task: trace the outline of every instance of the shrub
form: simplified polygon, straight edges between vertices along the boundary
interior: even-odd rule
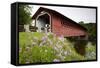
[[[90,41],[86,46],[86,52],[85,56],[87,60],[95,60],[96,58],[96,45],[92,45],[92,43]]]

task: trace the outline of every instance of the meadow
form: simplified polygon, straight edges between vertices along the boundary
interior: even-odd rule
[[[96,59],[96,44],[94,44],[94,45],[90,42],[87,43],[85,48],[86,52],[87,53],[83,56],[77,53],[74,47],[74,43],[67,39],[62,36],[61,37],[57,37],[56,35],[52,33],[48,33],[34,32],[19,32],[19,63],[22,64],[36,63],[55,62],[76,61],[88,60],[92,60]]]

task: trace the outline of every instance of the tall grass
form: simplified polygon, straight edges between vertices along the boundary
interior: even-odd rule
[[[94,52],[95,53],[95,49],[93,50],[91,50],[91,47],[88,47],[88,45],[90,45],[89,43],[87,46],[88,48],[86,48],[87,52],[85,56],[82,56],[76,52],[74,47],[73,43],[72,43],[66,39],[62,36],[61,37],[57,37],[55,34],[51,33],[46,33],[48,34],[36,32],[32,33],[32,32],[27,33],[29,32],[19,32],[19,48],[20,46],[19,51],[19,63],[22,64],[33,63],[37,63],[52,62],[56,62],[71,61],[85,60],[90,59],[95,59],[95,55],[94,56],[93,54],[94,58],[88,56],[90,56],[90,53]]]

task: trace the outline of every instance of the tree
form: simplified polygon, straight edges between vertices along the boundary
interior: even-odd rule
[[[19,5],[19,25],[30,24],[32,20],[30,14],[31,16],[31,7],[27,5]]]
[[[86,28],[88,32],[89,38],[91,40],[96,39],[96,23],[84,23],[84,21],[80,21],[79,24]]]
[[[80,25],[84,24],[84,21],[80,21],[79,24],[82,24]]]

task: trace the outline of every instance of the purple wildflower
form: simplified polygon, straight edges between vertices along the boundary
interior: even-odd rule
[[[64,41],[64,36],[63,35],[57,38],[60,39],[58,40]]]
[[[46,41],[47,39],[47,37],[45,35],[43,38],[42,36],[42,41]]]

